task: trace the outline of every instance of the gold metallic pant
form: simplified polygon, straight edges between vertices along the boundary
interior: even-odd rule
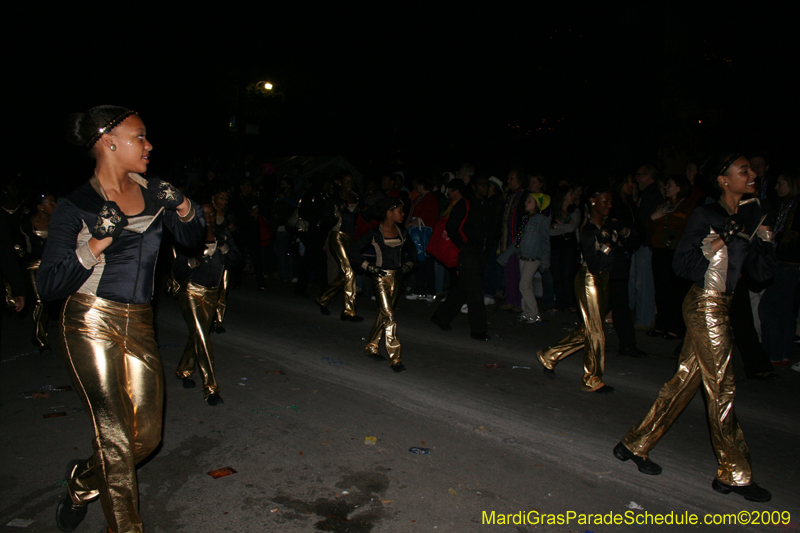
[[[34,331],[34,338],[40,347],[49,345],[49,341],[47,331],[49,322],[49,318],[42,300],[39,295],[36,283],[36,278],[41,260],[36,260],[28,263],[27,270],[29,275],[33,293],[35,300],[35,306],[33,311]]]
[[[608,297],[608,273],[603,273],[598,276],[591,274],[585,265],[579,269],[575,279],[575,292],[584,321],[584,325],[572,331],[556,345],[543,351],[539,359],[543,366],[552,370],[560,360],[583,348],[584,352],[584,374],[581,387],[586,391],[594,391],[604,386],[602,378],[604,372],[605,338],[603,327],[603,319],[606,313]]]
[[[325,289],[317,299],[317,303],[323,306],[327,306],[340,289],[343,289],[344,303],[344,313],[351,316],[355,316],[356,284],[355,274],[350,264],[348,256],[348,252],[352,242],[352,235],[342,232],[330,232],[328,239],[328,249],[339,264],[339,272],[335,280]]]
[[[142,532],[138,500],[138,489],[135,465],[149,455],[161,441],[163,394],[162,366],[155,341],[150,304],[122,304],[82,294],[74,294],[67,299],[62,312],[61,343],[68,371],[94,425],[93,456],[76,467],[68,481],[69,494],[76,504],[87,503],[99,497],[109,526],[116,533]]]
[[[397,327],[394,314],[394,309],[399,293],[401,275],[400,271],[390,271],[384,276],[373,275],[373,281],[376,299],[378,306],[378,314],[369,336],[366,351],[373,353],[378,353],[378,344],[382,335],[385,335],[385,345],[391,365],[400,364],[402,348],[396,334]]]
[[[223,323],[227,307],[227,297],[230,287],[230,271],[226,268],[223,273],[222,280],[219,289],[219,297],[216,306],[214,322],[213,321],[214,326],[221,326]]]
[[[203,377],[204,391],[205,398],[220,391],[216,381],[214,370],[214,356],[210,333],[217,307],[220,291],[219,287],[211,289],[187,281],[181,285],[178,296],[180,306],[189,330],[189,337],[181,360],[177,368],[177,374],[180,378],[191,377],[195,370],[195,366],[199,367]]]
[[[642,420],[628,432],[622,440],[623,444],[636,455],[646,458],[650,452],[692,399],[702,382],[706,396],[707,413],[713,446],[719,463],[717,479],[727,485],[749,485],[752,481],[749,451],[733,409],[735,390],[733,368],[731,364],[732,335],[728,311],[732,297],[716,291],[701,289],[693,285],[683,301],[683,314],[688,330],[680,357],[678,370],[674,377],[662,387],[654,404]]]

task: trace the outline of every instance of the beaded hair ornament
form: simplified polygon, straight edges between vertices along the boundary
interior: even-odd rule
[[[727,159],[721,167],[717,174],[718,175],[724,175],[732,164],[742,155],[738,153],[734,153],[734,155]]]
[[[114,118],[98,130],[89,140],[86,144],[87,148],[92,148],[102,136],[102,135],[111,131],[112,130],[129,116],[137,114],[136,111],[128,110]]]

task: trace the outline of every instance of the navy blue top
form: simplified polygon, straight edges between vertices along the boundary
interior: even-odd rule
[[[92,256],[87,244],[99,212],[105,201],[91,183],[87,182],[58,204],[50,222],[48,238],[37,277],[37,287],[43,300],[54,300],[67,297],[77,292],[88,294],[119,303],[142,304],[152,300],[155,267],[165,224],[178,243],[187,246],[193,245],[202,239],[205,223],[201,208],[193,201],[194,217],[183,223],[176,211],[158,208],[154,205],[146,188],[139,183],[146,207],[142,213],[128,217],[129,223],[117,239],[97,259]],[[145,181],[137,176],[139,182]]]
[[[614,249],[621,244],[615,230],[605,226],[601,229],[591,221],[588,221],[581,233],[580,243],[585,263],[590,273],[597,276],[604,272],[610,272],[612,268]],[[608,254],[602,252],[599,248],[604,241],[612,248]],[[612,238],[613,236],[613,242],[606,242]]]
[[[711,263],[703,251],[703,240],[712,232],[721,234],[729,216],[725,208],[718,201],[697,207],[691,214],[685,231],[679,242],[673,261],[673,269],[676,274],[691,281],[700,288],[706,288],[706,274]],[[773,243],[762,241],[757,235],[750,240],[738,236],[730,243],[722,249],[727,255],[727,268],[725,272],[725,292],[732,294],[744,268],[756,282],[764,282],[772,277],[777,265]],[[754,233],[763,216],[763,210],[757,202],[739,206],[738,214],[744,224],[744,232],[750,236]]]
[[[173,264],[173,272],[176,280],[180,283],[189,280],[193,283],[208,288],[219,288],[225,268],[234,268],[241,262],[241,255],[227,227],[220,225],[221,235],[217,236],[212,244],[199,242],[196,246],[190,248],[178,246],[175,247],[175,260]]]
[[[391,246],[387,245],[380,225],[372,228],[353,245],[349,252],[350,260],[352,265],[360,265],[365,269],[367,263],[361,254],[362,250],[367,247],[372,247],[376,255],[375,265],[385,270],[399,270],[405,265],[412,267],[417,264],[417,250],[406,229],[398,223],[397,227],[399,232],[398,238],[400,242],[398,246]]]

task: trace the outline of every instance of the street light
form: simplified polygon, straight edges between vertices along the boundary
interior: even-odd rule
[[[275,97],[279,97],[283,100],[285,100],[285,96],[279,84],[277,85],[269,80],[262,80],[257,82],[249,84],[246,88],[249,93],[255,95]]]

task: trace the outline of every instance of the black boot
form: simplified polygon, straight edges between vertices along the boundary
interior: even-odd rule
[[[363,322],[363,317],[356,315],[349,315],[343,312],[339,318],[343,321],[347,321],[357,323]]]
[[[56,513],[56,520],[58,528],[62,531],[67,532],[74,531],[86,516],[87,509],[87,505],[75,505],[70,497],[68,496],[59,502]]]
[[[632,459],[637,466],[640,472],[649,475],[658,475],[662,473],[662,468],[647,458],[646,459],[636,455],[628,449],[620,442],[614,447],[613,452],[614,456],[623,462]]]
[[[401,373],[406,371],[408,369],[401,363],[391,365],[391,369],[396,373]]]
[[[767,490],[760,487],[754,483],[742,486],[735,486],[724,484],[715,478],[712,483],[712,488],[719,493],[726,494],[733,492],[743,496],[746,500],[758,502],[767,502],[771,500],[771,493]]]
[[[86,516],[87,508],[87,504],[76,505],[69,495],[57,503],[56,520],[58,528],[62,531],[69,532],[74,531]],[[82,461],[76,459],[71,461],[68,465],[65,474],[65,480],[69,481],[72,477],[75,470]]]

